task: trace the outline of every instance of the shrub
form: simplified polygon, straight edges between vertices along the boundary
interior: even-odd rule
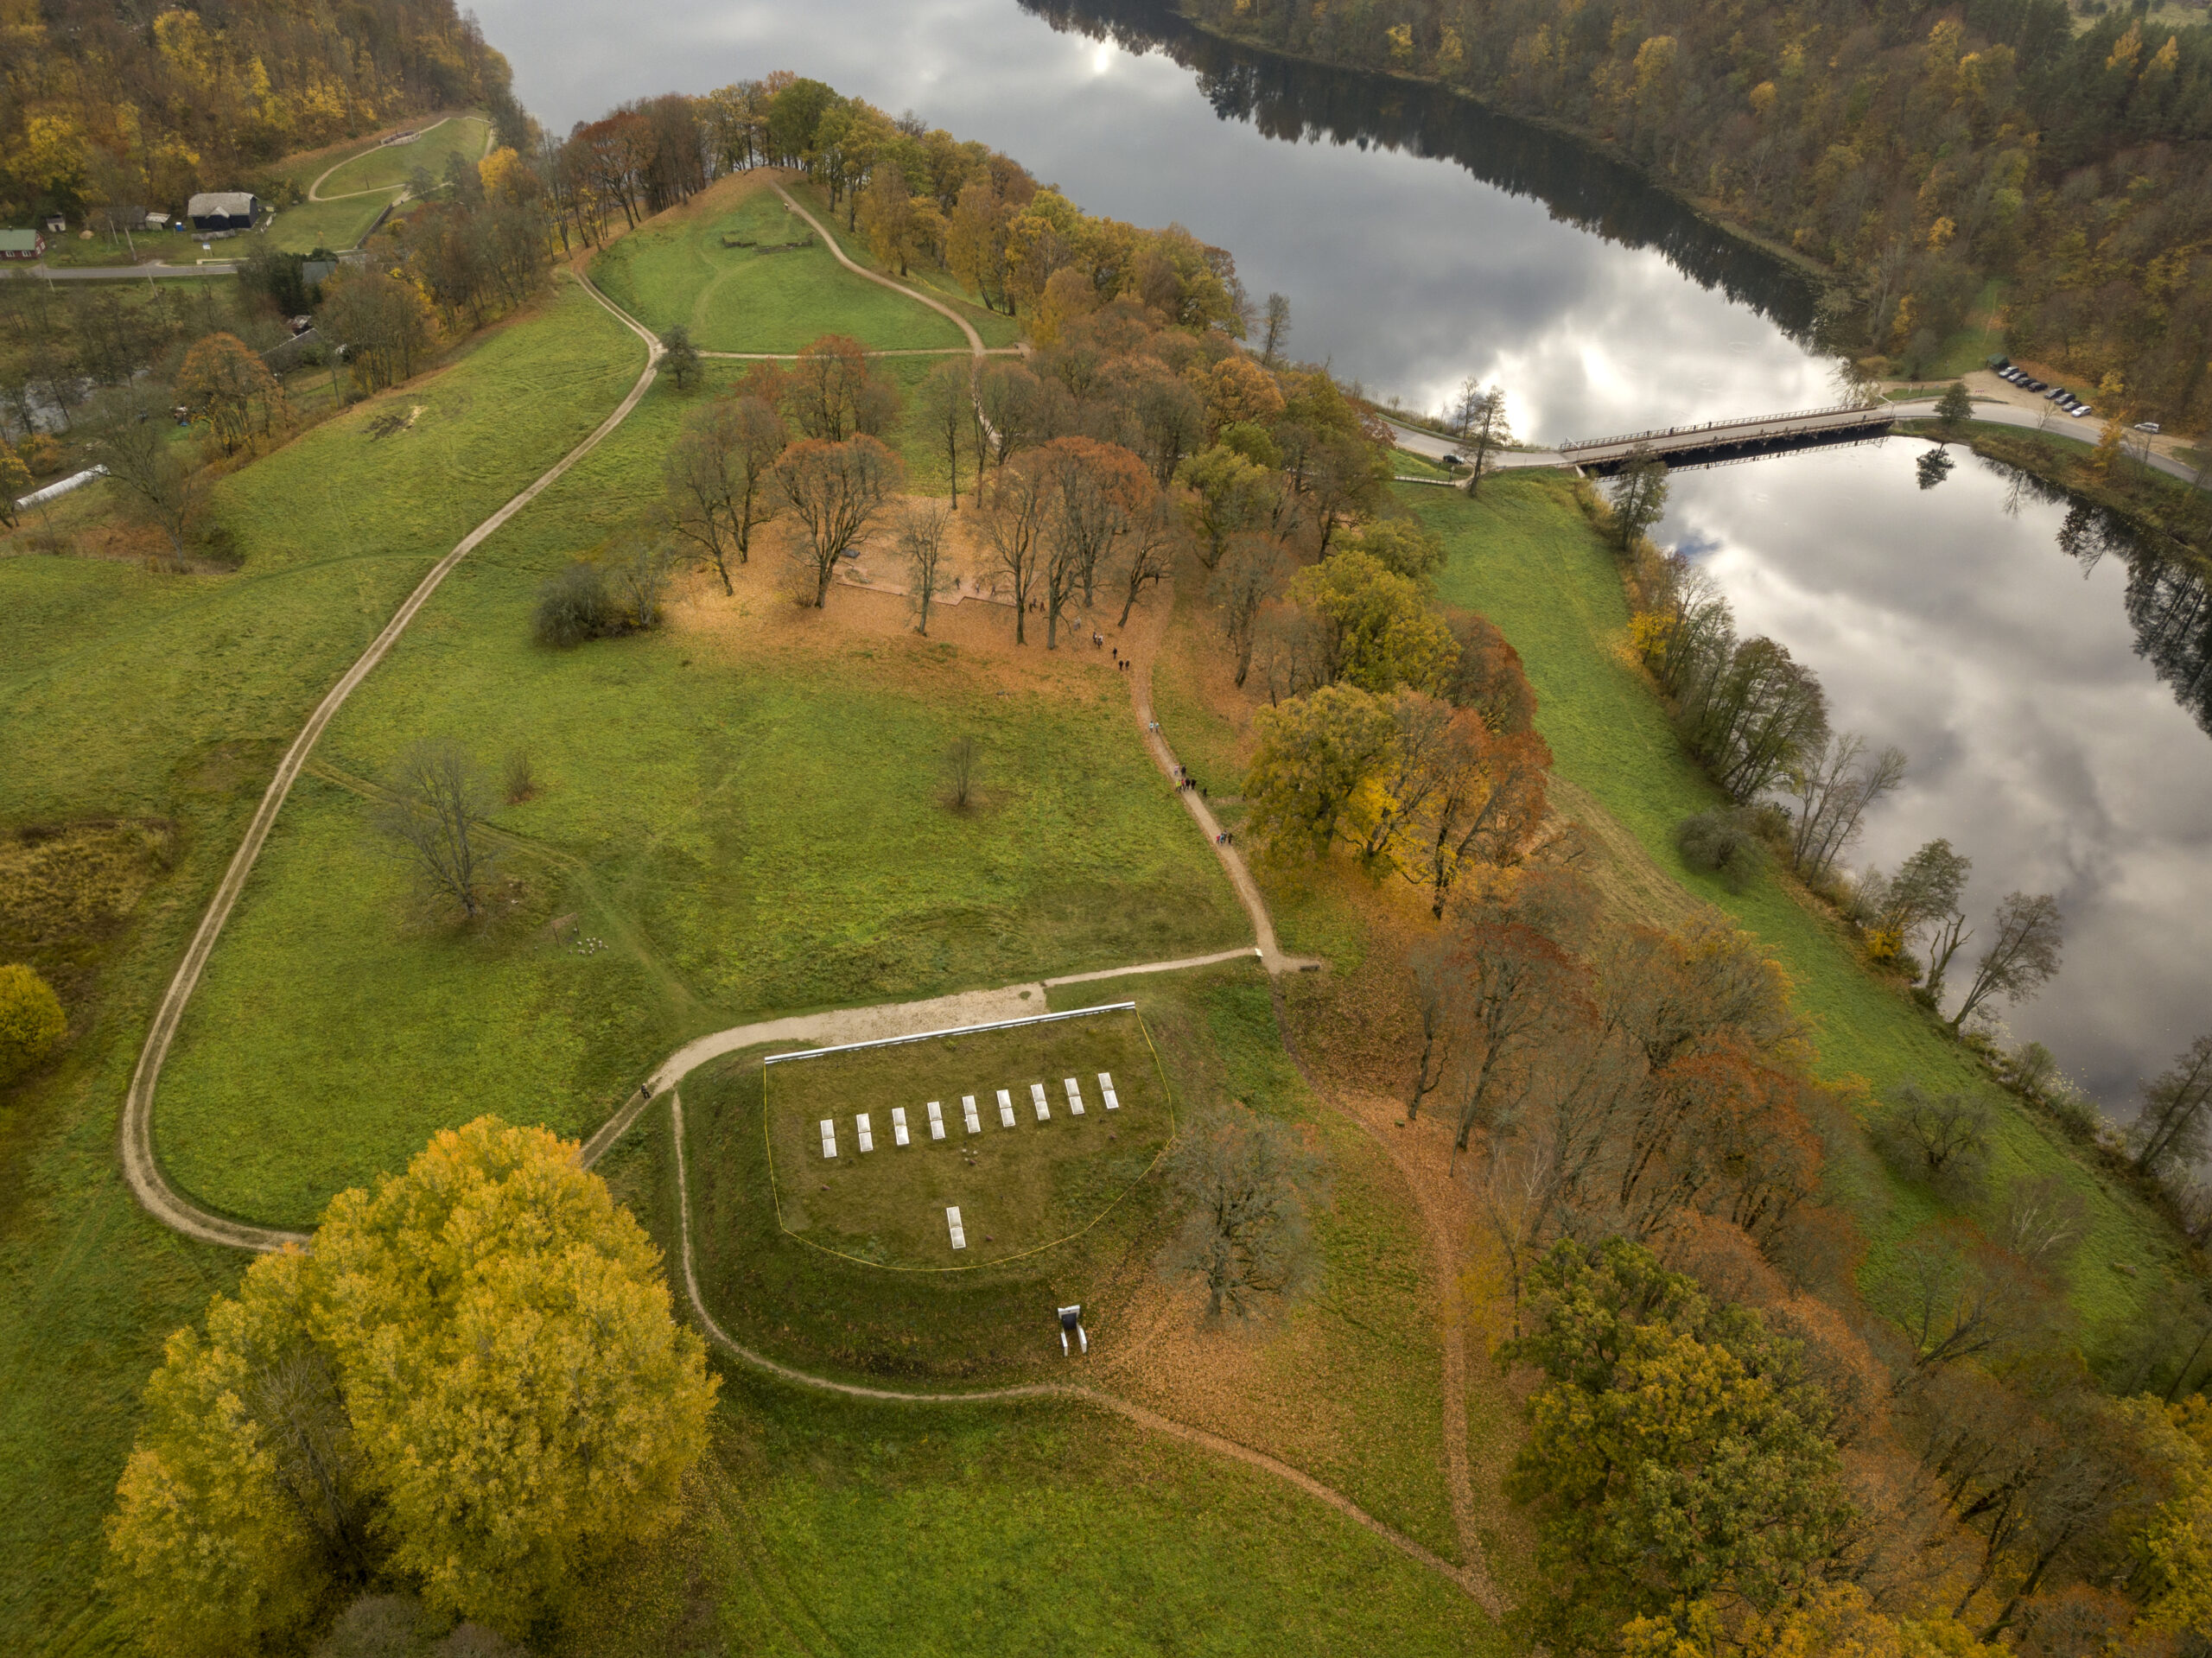
[[[607,625],[614,606],[604,573],[598,565],[579,560],[549,579],[541,588],[534,615],[534,632],[539,642],[566,649],[613,630]]]
[[[1738,810],[1715,810],[1691,816],[1678,826],[1675,842],[1686,862],[1694,869],[1720,875],[1732,893],[1742,893],[1764,867],[1766,856],[1764,844],[1745,813]]]
[[[662,605],[670,565],[665,552],[655,545],[624,551],[601,563],[579,558],[542,585],[534,615],[534,632],[540,643],[567,648],[592,638],[613,637],[658,626],[663,619]]]
[[[44,1058],[67,1032],[67,1021],[59,999],[50,986],[30,966],[17,964],[0,965],[0,1083],[12,1080]]]

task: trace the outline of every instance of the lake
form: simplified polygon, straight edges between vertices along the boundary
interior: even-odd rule
[[[1467,375],[1505,384],[1516,432],[1546,442],[1836,401],[1840,385],[1816,342],[1816,287],[1578,144],[1417,86],[1285,62],[1220,45],[1139,0],[1045,4],[1010,0],[817,0],[804,6],[675,1],[622,16],[572,0],[480,0],[486,34],[513,62],[518,95],[557,130],[635,96],[709,88],[786,67],[1006,150],[1091,211],[1147,225],[1179,221],[1234,253],[1249,290],[1292,301],[1292,351],[1412,408],[1438,408]],[[2057,893],[2069,924],[2066,967],[2056,988],[2006,1016],[2015,1035],[2048,1042],[2069,1073],[2124,1116],[2138,1077],[2159,1069],[2206,1024],[2212,971],[2212,746],[2190,708],[2203,707],[2212,607],[2088,546],[2067,512],[1965,455],[1946,483],[1922,491],[1913,465],[1924,445],[1899,440],[1677,475],[1660,538],[1709,561],[1747,630],[1770,632],[1822,676],[1835,723],[1911,756],[1909,785],[1871,818],[1860,856],[1888,865],[1936,834],[1974,857],[1970,908],[1982,918],[2012,888]]]

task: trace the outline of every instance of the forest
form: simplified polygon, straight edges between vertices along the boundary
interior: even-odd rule
[[[340,9],[297,7],[257,0],[206,10],[103,6],[81,0],[10,0],[0,15],[0,222],[56,213],[75,224],[109,210],[123,224],[131,210],[176,211],[196,191],[245,188],[257,164],[359,134],[404,114],[457,106],[481,107],[517,118],[506,61],[448,0],[370,0]]]
[[[2202,430],[2212,410],[2212,26],[2157,26],[2120,7],[2077,30],[2064,0],[1816,0],[1781,9],[1656,0],[1195,0],[1185,10],[1206,29],[1325,61],[1431,78],[1509,111],[1558,124],[1628,157],[1699,206],[1833,272],[1831,316],[1876,375],[1927,370],[1973,310],[1996,306],[2011,349],[2098,384],[2101,406]]]

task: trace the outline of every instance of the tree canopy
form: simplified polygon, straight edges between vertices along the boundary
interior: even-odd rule
[[[375,1573],[412,1580],[432,1606],[518,1635],[565,1601],[613,1552],[664,1531],[675,1520],[682,1479],[701,1453],[715,1387],[697,1334],[673,1321],[658,1252],[598,1178],[576,1166],[573,1143],[487,1117],[438,1135],[402,1175],[334,1198],[308,1252],[290,1249],[255,1261],[236,1295],[213,1298],[204,1331],[177,1331],[147,1388],[145,1417],[108,1528],[117,1594],[156,1651],[234,1653],[245,1640],[295,1636],[315,1616]]]

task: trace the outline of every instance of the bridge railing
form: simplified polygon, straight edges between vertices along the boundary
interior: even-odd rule
[[[1557,452],[1563,455],[1592,449],[1642,443],[1656,440],[1690,437],[1718,431],[1771,425],[1834,416],[1857,414],[1871,415],[1889,409],[1890,404],[1869,402],[1834,405],[1780,414],[1719,420],[1693,426],[1681,426],[1560,445]]]

